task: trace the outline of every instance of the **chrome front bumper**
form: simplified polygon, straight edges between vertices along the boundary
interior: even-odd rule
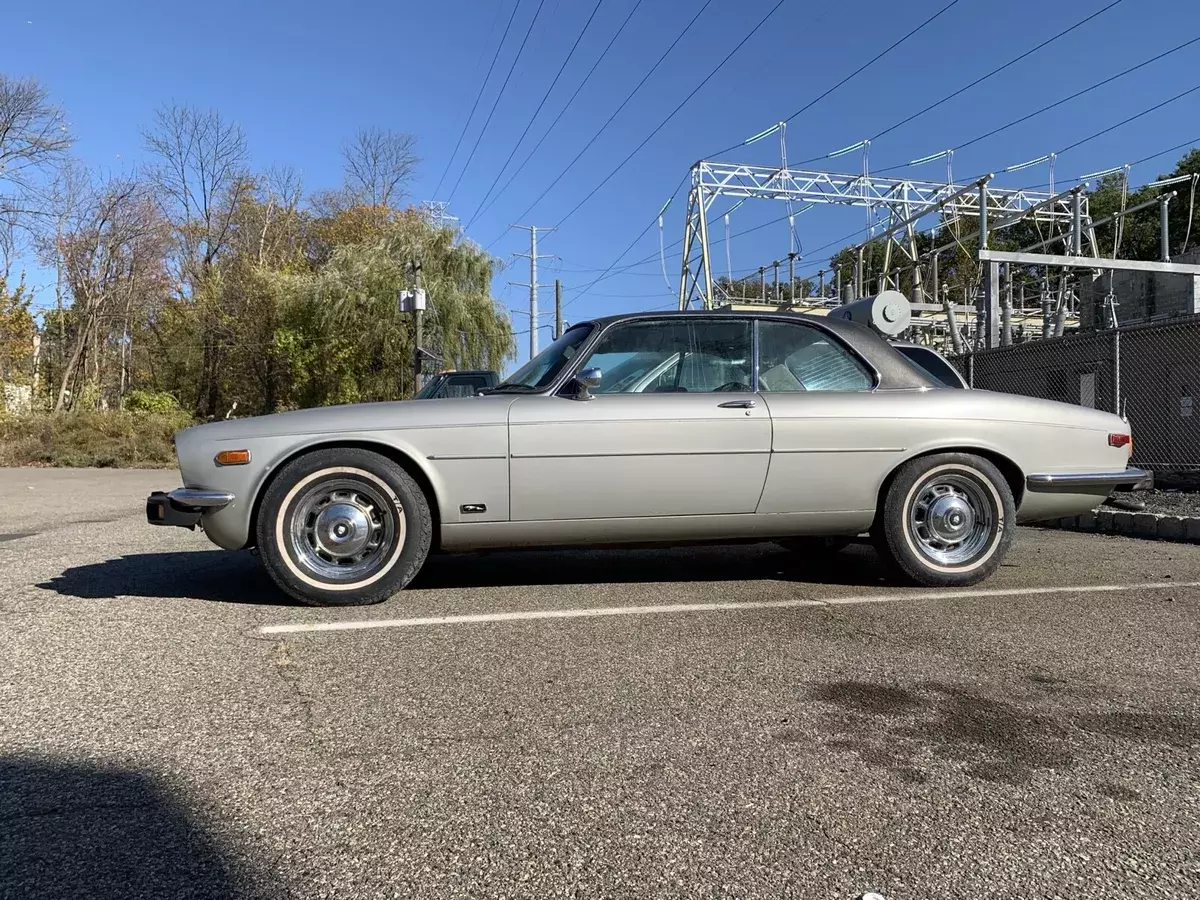
[[[1130,489],[1149,476],[1147,472],[1131,467],[1122,472],[1112,473],[1079,473],[1039,474],[1029,475],[1026,480],[1028,490],[1036,492],[1051,493],[1093,493],[1100,489],[1111,491],[1122,488]]]
[[[148,523],[153,525],[182,527],[193,529],[199,522],[204,513],[225,507],[234,500],[234,494],[212,490],[185,488],[179,488],[168,492],[154,491],[146,500],[146,513]]]

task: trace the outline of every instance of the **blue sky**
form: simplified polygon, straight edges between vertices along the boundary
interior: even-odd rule
[[[515,0],[462,0],[456,3],[211,2],[204,4],[7,0],[0,7],[0,66],[7,75],[36,76],[68,111],[81,157],[92,166],[120,170],[143,160],[140,133],[164,101],[216,108],[245,127],[256,166],[290,163],[302,171],[309,191],[340,183],[340,143],[360,126],[376,125],[417,134],[423,163],[411,190],[413,200],[446,199],[540,0],[522,0],[491,80],[439,198],[434,193]],[[572,295],[615,259],[654,216],[696,159],[751,136],[802,107],[949,0],[918,0],[901,9],[894,3],[787,0],[761,30],[621,171],[542,243],[544,280],[563,278],[569,319],[671,303],[657,260],[601,282],[575,303]],[[1035,0],[963,0],[894,52],[792,122],[788,132],[789,160],[818,156],[878,132],[1095,11],[1111,0],[1049,4]],[[1200,4],[1169,0],[1125,0],[1102,16],[1001,74],[872,145],[871,169],[902,163],[962,142],[1200,34]],[[643,0],[625,32],[527,168],[467,233],[503,259],[527,247],[527,232],[504,230],[567,165],[699,8],[699,0]],[[521,224],[555,225],[706,76],[777,0],[715,0],[619,117]],[[977,175],[1056,150],[1200,82],[1199,43],[1079,99],[955,155],[955,175]],[[477,153],[451,200],[450,213],[471,218],[593,8],[594,0],[546,0]],[[1132,160],[1200,136],[1200,91],[1059,158],[1059,180]],[[637,0],[605,0],[513,164],[523,160]],[[796,218],[801,247],[816,248],[862,225],[862,210],[816,209]],[[788,251],[787,226],[778,223],[732,242],[733,269],[754,268]],[[496,296],[519,310],[525,306],[523,289],[505,287],[507,280],[527,281],[527,264],[519,260],[496,278]],[[735,232],[783,215],[779,203],[746,204],[732,216]],[[766,164],[778,161],[779,143],[773,138],[725,155],[729,159]],[[666,244],[680,238],[685,197],[681,190],[665,217]],[[627,264],[655,253],[659,234],[654,226],[623,260]],[[1139,166],[1132,178],[1141,182],[1172,166],[1178,153]],[[1001,184],[1034,184],[1047,180],[1044,166],[1002,177]],[[914,178],[945,179],[944,163],[909,170]],[[857,171],[861,156],[827,161],[826,168]],[[805,257],[805,275],[828,259],[828,250]],[[673,283],[680,265],[677,255],[666,260]]]

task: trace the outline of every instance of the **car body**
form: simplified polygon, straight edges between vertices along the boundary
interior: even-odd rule
[[[498,373],[492,370],[446,370],[432,375],[414,398],[418,400],[439,399],[450,397],[469,397],[496,386],[501,380]]]
[[[395,547],[420,535],[410,578],[429,549],[456,551],[490,548],[778,539],[862,534],[908,533],[916,557],[902,561],[909,576],[925,583],[973,583],[980,570],[948,563],[962,527],[988,531],[984,570],[991,571],[1011,537],[1011,524],[1079,514],[1144,474],[1130,467],[1128,424],[1113,414],[1056,402],[988,392],[946,389],[869,330],[856,324],[788,313],[670,312],[605,317],[576,325],[492,392],[466,400],[403,401],[320,408],[200,425],[175,436],[184,488],[150,497],[147,517],[153,524],[200,525],[215,544],[233,550],[257,545],[280,585],[307,602],[372,602],[401,583],[338,588],[343,569],[359,575],[370,553],[405,556]],[[292,482],[310,492],[326,481],[334,486],[301,509]],[[891,497],[915,478],[912,497]],[[338,556],[346,534],[355,554]],[[937,538],[923,552],[920,534]]]

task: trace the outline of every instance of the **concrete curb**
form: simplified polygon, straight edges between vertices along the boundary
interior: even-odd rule
[[[1064,530],[1122,535],[1147,539],[1179,542],[1200,543],[1200,517],[1182,517],[1172,515],[1104,509],[1081,515],[1036,523],[1040,527]]]

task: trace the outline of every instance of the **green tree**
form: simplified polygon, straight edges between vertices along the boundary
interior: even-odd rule
[[[24,385],[31,384],[34,373],[35,339],[37,335],[36,325],[31,309],[32,298],[22,281],[14,289],[9,291],[5,278],[0,274],[0,381]]]

